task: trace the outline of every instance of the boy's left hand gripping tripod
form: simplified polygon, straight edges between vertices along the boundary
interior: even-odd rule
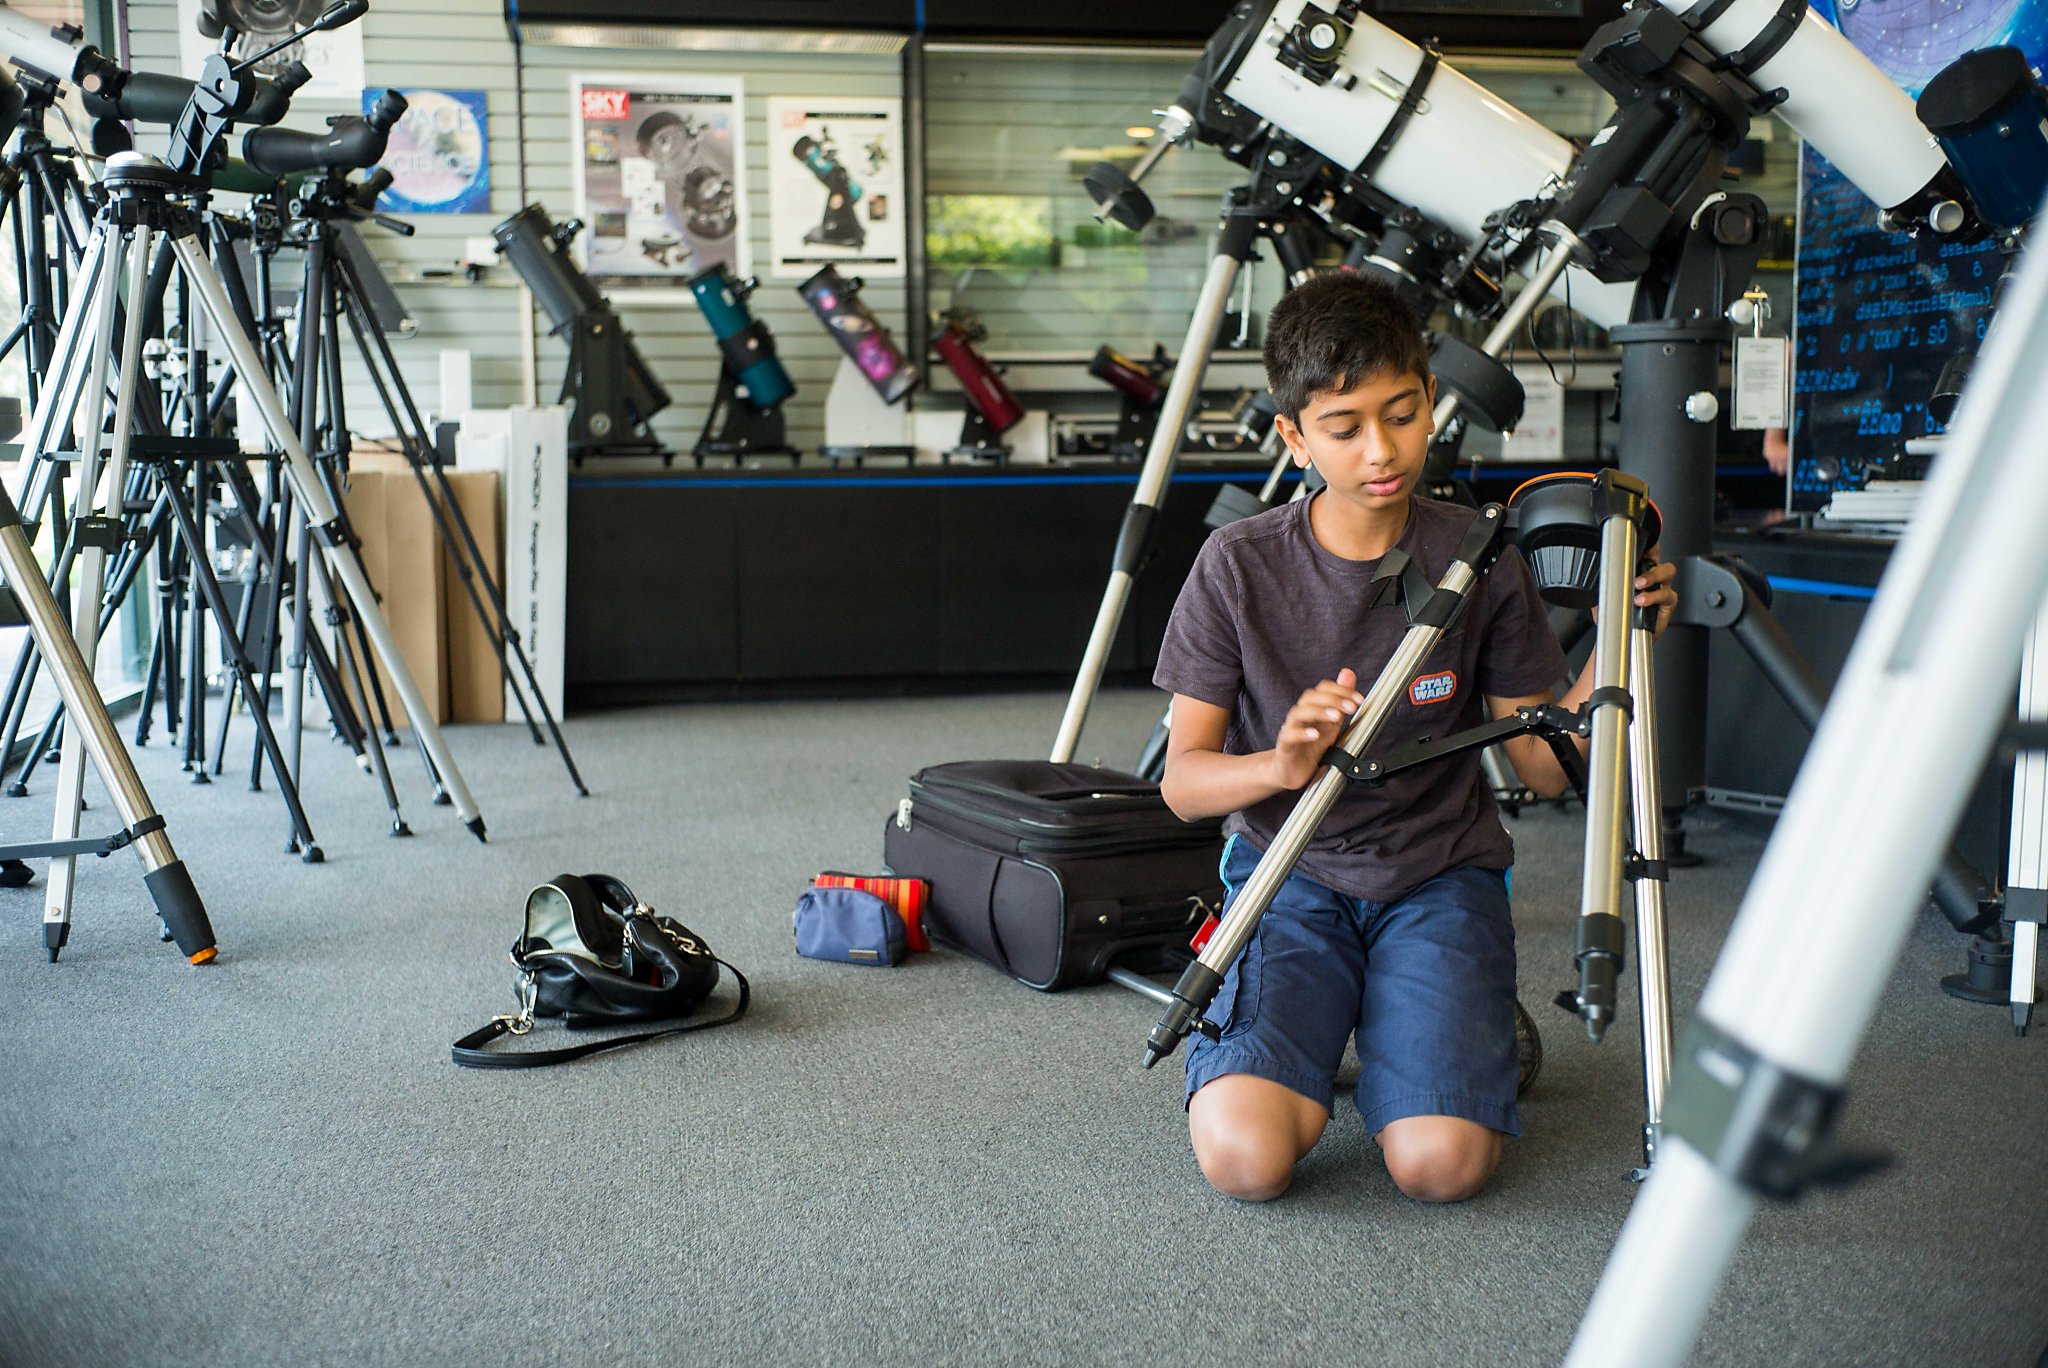
[[[1151,1068],[1193,1030],[1217,1034],[1203,1015],[1265,912],[1348,782],[1376,784],[1407,768],[1527,733],[1543,736],[1586,798],[1587,832],[1576,958],[1580,985],[1557,1000],[1580,1017],[1597,1043],[1613,1020],[1624,945],[1619,908],[1623,877],[1635,881],[1646,1097],[1643,1174],[1653,1162],[1671,1053],[1661,841],[1651,698],[1652,613],[1631,606],[1640,549],[1656,540],[1657,516],[1641,481],[1609,471],[1541,477],[1517,490],[1509,510],[1492,503],[1481,509],[1442,577],[1433,588],[1404,554],[1390,551],[1377,577],[1404,595],[1411,625],[1348,727],[1323,758],[1329,768],[1303,794],[1195,962],[1182,973],[1167,1010],[1149,1035],[1145,1067]],[[1372,762],[1362,761],[1436,643],[1463,612],[1472,589],[1513,531],[1547,599],[1570,606],[1594,606],[1597,625],[1594,691],[1578,713],[1543,704],[1445,739],[1411,742]],[[1571,735],[1590,738],[1590,754],[1583,768]],[[1627,829],[1632,818],[1640,849],[1630,853]]]

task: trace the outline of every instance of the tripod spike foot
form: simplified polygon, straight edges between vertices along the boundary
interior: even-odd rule
[[[53,964],[58,962],[60,952],[67,942],[69,927],[68,922],[45,922],[44,927],[44,936],[48,962]]]
[[[407,838],[412,837],[414,833],[407,823],[401,819],[394,820],[390,835],[394,838]]]
[[[476,836],[480,843],[487,843],[486,826],[483,818],[479,816],[466,824],[467,828]]]
[[[301,858],[302,863],[311,864],[317,864],[324,863],[324,852],[316,843],[307,846]]]
[[[213,781],[203,767],[194,770],[190,782],[194,785],[210,785]]]
[[[34,871],[30,866],[19,860],[10,859],[0,862],[0,888],[13,888],[26,886],[34,879]]]
[[[452,799],[445,789],[437,787],[432,800],[432,805],[438,807],[452,806]]]
[[[29,790],[24,783],[17,782],[8,786],[5,794],[10,797],[19,797],[28,796]]]
[[[2015,1036],[2024,1038],[2030,1025],[2033,1012],[2033,1004],[2024,1002],[2014,1002],[2011,1008],[2011,1012]]]

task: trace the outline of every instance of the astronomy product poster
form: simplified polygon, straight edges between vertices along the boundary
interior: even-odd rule
[[[472,90],[434,90],[408,89],[400,92],[407,101],[407,110],[390,134],[387,149],[377,165],[393,174],[393,184],[378,198],[378,209],[399,214],[489,212],[490,190],[485,92]],[[381,93],[363,92],[363,104],[366,115]]]
[[[738,78],[580,75],[571,79],[575,213],[587,226],[575,243],[583,267],[601,290],[683,290],[691,277],[718,264],[743,278],[751,271],[744,175],[743,86]]]
[[[238,57],[262,50],[318,18],[329,5],[329,0],[177,0],[180,76],[196,79],[206,59],[217,51],[224,26],[232,26],[238,34],[234,50]],[[367,16],[333,31],[313,33],[258,63],[257,73],[267,77],[292,60],[302,61],[311,73],[312,80],[297,93],[307,100],[338,99],[354,104],[364,85],[363,26],[375,19]]]
[[[905,274],[902,101],[895,98],[778,98],[767,100],[770,230],[774,278],[805,279],[826,264],[855,268],[868,279],[899,278]]]

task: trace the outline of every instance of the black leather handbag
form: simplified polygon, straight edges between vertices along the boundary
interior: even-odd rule
[[[609,874],[564,875],[532,889],[526,900],[524,929],[509,953],[518,971],[519,1012],[502,1015],[452,1045],[453,1063],[465,1067],[522,1068],[563,1063],[604,1050],[730,1023],[746,1012],[750,994],[746,978],[681,923],[640,902],[627,885]],[[562,1017],[569,1030],[690,1017],[717,986],[721,968],[730,972],[738,987],[737,1005],[725,1016],[557,1049],[495,1054],[484,1047],[502,1035],[527,1035],[537,1017]]]

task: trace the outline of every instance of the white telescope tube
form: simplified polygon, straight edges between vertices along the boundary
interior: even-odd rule
[[[1405,125],[1366,178],[1375,188],[1471,242],[1481,240],[1488,215],[1513,202],[1537,197],[1566,174],[1576,157],[1571,143],[1445,63],[1438,63]],[[1225,87],[1226,96],[1349,171],[1358,172],[1400,113],[1403,97],[1424,65],[1424,50],[1363,13],[1350,21],[1350,36],[1329,80],[1319,85],[1278,60],[1279,43],[1293,30],[1305,0],[1278,0]],[[1573,310],[1608,328],[1628,320],[1634,284],[1609,284],[1576,267],[1566,272]],[[1563,281],[1553,291],[1564,296]]]
[[[1947,164],[1944,156],[1919,120],[1910,97],[1833,27],[1809,8],[1790,39],[1750,76],[1762,90],[1785,89],[1788,98],[1774,111],[1882,208],[1894,208],[1918,194]],[[1739,52],[1777,18],[1779,0],[1735,0],[1726,11],[1699,34],[1703,42],[1723,56]],[[1659,0],[1668,9],[1682,16],[1691,0]]]
[[[33,19],[6,6],[0,4],[0,59],[7,59],[17,66],[44,74],[61,82],[69,83],[74,79],[81,54],[86,50],[82,39],[68,42],[54,33],[50,25]]]

